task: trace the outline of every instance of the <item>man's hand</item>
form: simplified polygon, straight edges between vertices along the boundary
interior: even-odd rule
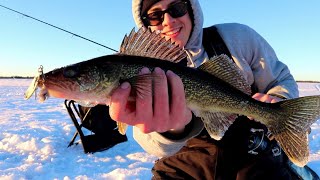
[[[185,126],[191,121],[192,115],[191,110],[186,106],[186,102],[183,84],[179,76],[178,76],[171,71],[164,72],[161,68],[157,68],[152,72],[159,77],[156,83],[153,83],[151,79],[145,87],[150,93],[142,97],[138,95],[135,97],[135,101],[128,101],[131,89],[131,85],[127,82],[122,83],[121,86],[114,91],[111,98],[110,109],[110,117],[114,120],[138,127],[143,133],[158,132],[160,133],[169,131],[173,133],[178,132],[183,132]],[[140,73],[140,75],[152,73],[148,68],[143,68]]]
[[[271,103],[275,103],[279,101],[284,100],[278,97],[266,94],[261,93],[257,93],[255,94],[251,97],[259,101],[264,102]]]

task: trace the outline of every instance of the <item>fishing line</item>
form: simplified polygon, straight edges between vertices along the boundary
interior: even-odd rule
[[[71,32],[62,28],[56,26],[48,23],[44,21],[38,19],[28,15],[15,10],[7,7],[0,4],[0,8],[1,7],[14,12],[29,18],[39,22],[47,25],[60,30],[73,35],[74,36],[75,36],[90,42],[103,47],[113,51],[115,52],[119,52],[118,51],[114,49],[99,43],[84,37],[77,34]]]

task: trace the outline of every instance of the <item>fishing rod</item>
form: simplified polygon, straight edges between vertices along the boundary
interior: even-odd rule
[[[18,11],[7,7],[0,4],[0,8],[1,7],[14,12],[29,18],[39,22],[47,25],[60,30],[73,35],[74,36],[78,37],[85,40],[98,45],[113,51],[115,52],[119,52],[118,51],[114,49],[104,45],[97,42],[84,37],[77,34],[71,32],[64,29],[51,24],[46,22],[33,17],[26,14],[22,13]]]

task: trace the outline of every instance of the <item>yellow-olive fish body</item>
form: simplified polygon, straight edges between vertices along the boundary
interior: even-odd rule
[[[124,81],[128,81],[132,86],[133,95],[139,96],[143,97],[147,93],[151,93],[146,86],[151,85],[145,82],[153,81],[155,83],[162,77],[152,74],[138,75],[140,70],[144,67],[149,67],[152,71],[155,67],[159,67],[165,71],[170,70],[177,74],[182,80],[185,90],[187,105],[196,115],[201,118],[209,134],[213,137],[219,139],[233,122],[235,118],[229,118],[236,115],[243,115],[251,117],[265,125],[279,143],[292,162],[300,166],[304,166],[308,161],[309,150],[308,149],[308,136],[307,131],[314,122],[320,118],[320,96],[313,96],[281,101],[276,103],[266,103],[255,100],[250,95],[250,87],[242,76],[235,64],[225,55],[214,57],[200,66],[198,69],[190,68],[176,63],[185,57],[184,51],[177,46],[153,33],[140,29],[137,33],[133,31],[128,37],[125,37],[120,49],[120,53],[96,58],[71,65],[54,70],[36,77],[33,83],[27,91],[24,97],[29,98],[37,87],[41,88],[40,96],[44,99],[48,95],[54,97],[74,100],[88,105],[103,104],[107,104],[111,95],[113,90],[119,86],[120,82]]]

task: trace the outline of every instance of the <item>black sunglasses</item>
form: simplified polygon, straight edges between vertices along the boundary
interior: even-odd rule
[[[179,2],[173,4],[169,6],[166,10],[162,11],[156,11],[149,14],[147,14],[142,17],[142,21],[143,21],[145,25],[150,26],[155,26],[159,25],[163,22],[164,18],[164,14],[167,13],[173,18],[178,18],[184,16],[188,11],[188,9],[187,2],[183,1],[179,1]]]

